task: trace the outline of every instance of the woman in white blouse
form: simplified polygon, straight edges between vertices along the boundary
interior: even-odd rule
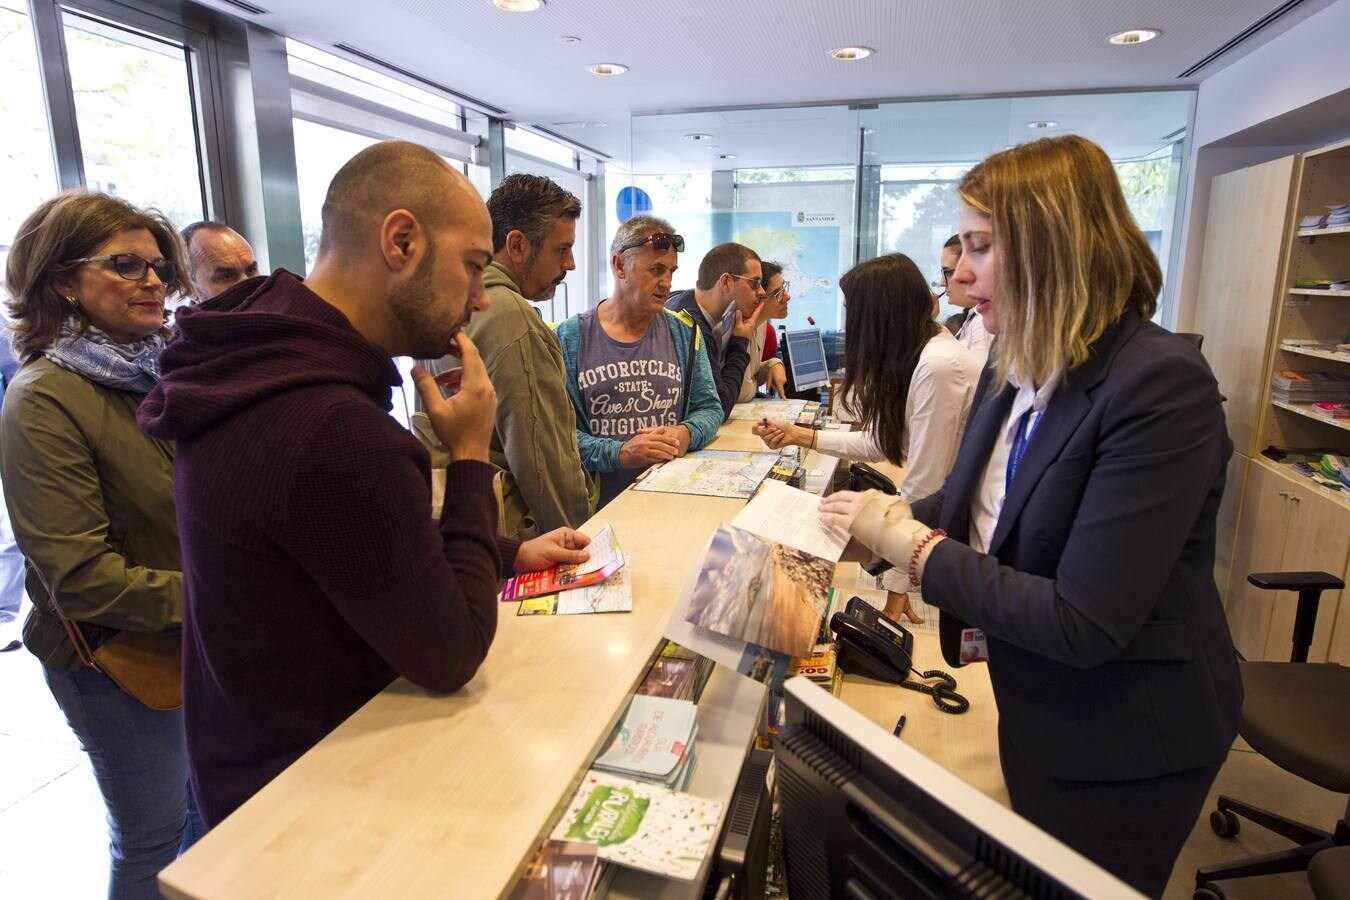
[[[773,418],[759,423],[753,429],[773,450],[793,444],[838,457],[867,461],[885,460],[906,467],[899,494],[910,503],[938,491],[953,465],[981,368],[979,362],[943,327],[931,319],[932,295],[918,267],[906,255],[890,254],[859,264],[839,279],[847,312],[847,340],[845,344],[845,378],[841,391],[863,428],[854,432],[814,430]],[[909,610],[900,580],[888,607],[903,610],[915,622],[923,621]],[[905,397],[903,408],[896,400]]]

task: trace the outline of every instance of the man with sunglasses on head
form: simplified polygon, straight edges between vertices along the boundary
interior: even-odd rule
[[[716,246],[706,254],[700,264],[695,288],[673,294],[666,305],[668,309],[686,313],[697,324],[707,349],[710,364],[724,416],[729,416],[733,405],[737,402],[751,357],[749,346],[754,332],[762,329],[768,310],[762,285],[761,260],[756,252],[738,243],[728,242]],[[724,318],[730,327],[724,330]]]
[[[614,280],[613,294],[588,311],[568,319],[557,327],[567,371],[567,387],[574,408],[581,461],[587,470],[598,475],[601,506],[631,484],[642,469],[704,447],[715,435],[724,415],[699,329],[689,314],[665,309],[684,240],[667,221],[644,214],[629,219],[620,226],[611,244],[611,269]]]

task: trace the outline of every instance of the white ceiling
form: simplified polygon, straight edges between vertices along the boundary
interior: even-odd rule
[[[341,41],[506,110],[511,120],[545,126],[620,159],[629,159],[644,113],[890,98],[911,98],[1194,85],[1176,76],[1279,5],[1277,0],[1042,0],[1032,4],[990,0],[675,0],[647,3],[624,0],[550,0],[542,10],[525,14],[502,13],[488,0],[386,0],[380,3],[334,3],[329,0],[256,0],[274,11],[254,19],[266,27],[325,49]],[[1205,76],[1333,0],[1309,0],[1200,75]],[[1162,29],[1159,39],[1132,47],[1109,45],[1105,36],[1133,26]],[[831,48],[855,43],[877,49],[871,59],[843,64],[828,57]],[[630,65],[627,75],[604,78],[589,74],[587,65],[604,61]],[[574,120],[604,121],[609,127],[576,129],[556,125]],[[1013,131],[1023,111],[1011,112],[990,111]],[[580,43],[560,43],[563,35],[580,37]],[[950,133],[936,127],[930,132],[950,140]]]

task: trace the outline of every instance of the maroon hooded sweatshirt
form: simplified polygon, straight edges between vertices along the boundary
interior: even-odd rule
[[[490,464],[468,460],[447,466],[445,508],[439,524],[430,516],[429,456],[421,444],[387,414],[400,375],[388,356],[354,330],[347,318],[287,271],[246,281],[210,301],[178,311],[178,334],[161,357],[162,380],[140,406],[138,421],[149,435],[177,442],[174,495],[184,564],[183,671],[184,710],[192,786],[207,827],[217,824],[399,675],[433,691],[453,691],[472,679],[495,636],[500,559],[514,560],[517,543],[495,537],[497,514]]]

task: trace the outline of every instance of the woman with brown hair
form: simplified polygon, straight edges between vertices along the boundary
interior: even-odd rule
[[[49,688],[89,757],[108,811],[111,846],[110,898],[157,897],[156,876],[193,839],[181,710],[151,709],[87,661],[126,634],[166,636],[170,651],[181,626],[182,576],[172,492],[172,445],[147,437],[134,418],[141,399],[158,380],[158,356],[165,343],[165,297],[189,292],[177,231],[162,217],[103,194],[74,189],[43,203],[21,226],[10,251],[6,275],[12,344],[22,366],[8,389],[0,416],[3,486],[17,542],[29,565],[27,589],[34,606],[24,630],[24,644],[41,661]]]
[[[1150,322],[1161,285],[1160,269],[1127,207],[1110,160],[1094,143],[1072,135],[1028,143],[989,157],[970,171],[960,184],[962,256],[955,272],[996,340],[955,465],[939,492],[914,504],[869,493],[840,493],[822,501],[822,520],[853,535],[853,558],[873,552],[871,569],[893,564],[939,611],[943,653],[952,664],[986,660],[999,706],[1000,759],[1014,809],[1148,895],[1159,896],[1238,728],[1242,692],[1235,654],[1213,578],[1216,516],[1231,450],[1215,379],[1195,347]]]

